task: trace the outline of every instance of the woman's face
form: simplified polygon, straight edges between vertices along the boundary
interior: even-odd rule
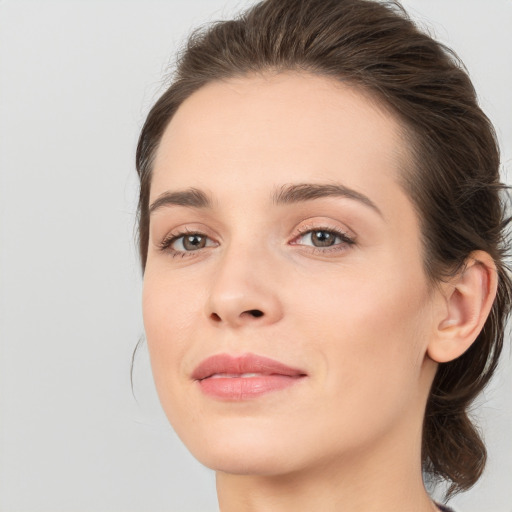
[[[156,386],[168,419],[191,452],[208,467],[231,473],[274,475],[339,461],[411,449],[410,437],[418,450],[425,402],[436,365],[424,355],[433,329],[434,299],[423,270],[419,226],[413,207],[397,180],[409,163],[397,120],[356,89],[322,77],[288,72],[271,76],[253,76],[209,84],[186,100],[168,125],[155,158],[150,200],[150,237],[143,295],[144,322]]]

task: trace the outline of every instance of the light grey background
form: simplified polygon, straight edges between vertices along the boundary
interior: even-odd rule
[[[132,350],[143,330],[140,309],[140,275],[133,238],[137,183],[133,163],[137,134],[150,105],[161,91],[161,80],[172,53],[192,26],[226,16],[252,2],[231,0],[103,1],[0,1],[0,510],[4,512],[102,512],[217,511],[213,473],[198,464],[175,437],[161,411],[152,384],[146,348],[140,350],[135,369],[136,402],[130,391],[129,370]],[[481,98],[482,105],[497,127],[506,167],[511,168],[512,140],[512,0],[405,0],[410,12],[445,42],[453,46],[467,64]],[[508,345],[502,368],[477,412],[489,444],[490,460],[484,479],[471,491],[451,502],[461,512],[512,512],[512,366]]]

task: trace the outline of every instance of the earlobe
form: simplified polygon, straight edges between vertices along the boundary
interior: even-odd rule
[[[464,353],[476,339],[483,327],[493,304],[497,289],[497,276],[496,267],[492,258],[489,254],[483,251],[475,251],[469,256],[463,269],[446,284],[442,313],[436,320],[435,333],[429,344],[427,351],[430,358],[439,363],[447,362],[455,359]]]

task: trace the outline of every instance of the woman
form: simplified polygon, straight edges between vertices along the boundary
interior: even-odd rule
[[[216,471],[220,511],[426,511],[449,510],[431,500],[424,487],[424,477],[450,481],[449,496],[472,486],[481,475],[487,455],[482,441],[467,415],[468,407],[493,375],[501,352],[512,287],[504,260],[506,220],[500,196],[499,155],[492,126],[478,106],[472,84],[452,53],[416,28],[397,3],[362,0],[266,0],[237,18],[194,33],[179,61],[175,79],[150,112],[140,136],[136,160],[141,183],[139,210],[140,253],[144,275],[143,314],[153,372],[161,403],[176,432],[199,461]]]

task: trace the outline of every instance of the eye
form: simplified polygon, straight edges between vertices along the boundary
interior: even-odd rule
[[[167,237],[161,242],[160,247],[163,251],[167,250],[173,253],[184,253],[197,251],[206,247],[216,246],[216,243],[203,233],[189,232],[185,233],[172,234]]]
[[[310,229],[301,233],[293,242],[294,245],[298,245],[311,246],[315,248],[328,248],[343,245],[352,245],[355,241],[346,234],[337,230],[321,228]]]
[[[310,242],[313,246],[318,247],[328,247],[334,245],[340,237],[335,233],[330,231],[322,230],[312,231],[301,237],[302,243]]]

